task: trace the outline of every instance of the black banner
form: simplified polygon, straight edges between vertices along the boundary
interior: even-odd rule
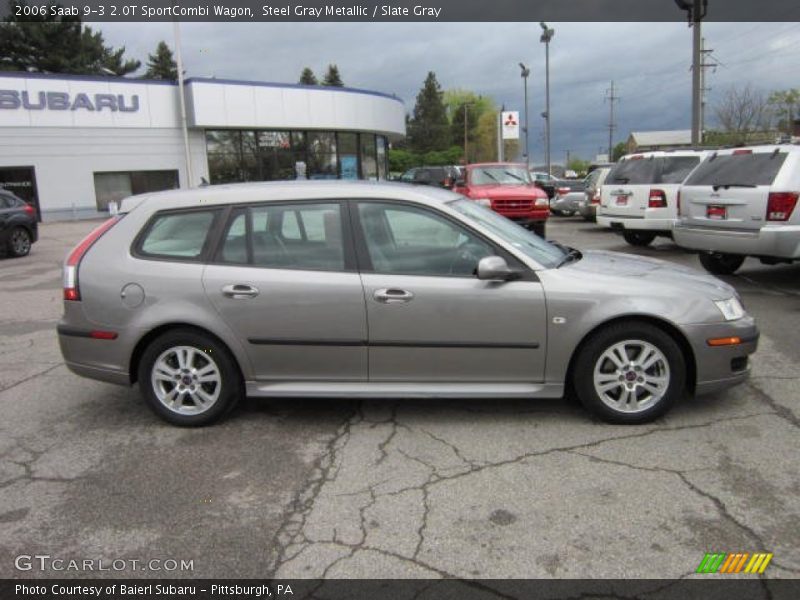
[[[682,580],[349,580],[104,580],[0,580],[0,598],[7,600],[37,599],[42,600],[159,600],[165,598],[176,600],[258,600],[266,599],[367,600],[385,599],[398,600],[479,600],[503,599],[512,600],[551,600],[589,598],[596,600],[610,599],[669,600],[795,600],[800,597],[800,580],[730,579],[714,576],[704,576],[700,579]]]
[[[187,0],[59,0],[56,5],[52,0],[24,0],[17,4],[4,0],[0,0],[0,17],[6,17],[11,11],[17,19],[37,19],[44,15],[80,16],[84,21],[113,22],[197,21],[284,22],[357,22],[534,22],[538,21],[571,22],[653,22],[686,21],[688,17],[685,7],[692,3],[685,0],[529,0],[433,0]],[[705,19],[709,21],[772,22],[787,22],[800,21],[800,2],[792,0],[706,0]]]

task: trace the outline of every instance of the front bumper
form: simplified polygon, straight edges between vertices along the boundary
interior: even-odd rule
[[[674,226],[673,235],[676,243],[683,248],[749,256],[759,256],[792,259],[800,259],[800,225],[766,225],[757,230],[747,231],[684,225],[679,222]]]
[[[663,231],[667,232],[673,229],[674,220],[670,218],[662,218],[628,217],[603,214],[598,213],[596,219],[598,225],[614,229],[633,230],[656,231]]]
[[[750,369],[748,356],[756,351],[760,334],[753,318],[748,315],[738,320],[719,323],[684,325],[683,329],[694,353],[696,372],[695,395],[701,395],[720,391],[742,383],[749,377]],[[726,337],[737,337],[741,339],[741,343],[729,346],[710,346],[707,340]]]

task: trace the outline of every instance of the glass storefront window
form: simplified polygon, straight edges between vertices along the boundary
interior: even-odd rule
[[[373,134],[366,134],[362,133],[360,136],[361,156],[362,172],[363,179],[372,180],[378,179],[378,172],[376,150],[376,136]]]
[[[338,133],[338,142],[340,165],[340,173],[342,179],[358,179],[359,175],[358,168],[358,134],[354,133]]]
[[[386,139],[384,136],[376,136],[377,157],[378,179],[384,180],[387,179],[387,162]]]
[[[338,175],[336,147],[336,141],[334,132],[308,132],[307,137],[308,142],[307,153],[308,157],[307,166],[308,179],[336,179]]]

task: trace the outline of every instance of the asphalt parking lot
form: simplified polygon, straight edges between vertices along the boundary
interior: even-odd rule
[[[763,266],[751,260],[729,282],[735,285],[763,331],[750,382],[726,393],[685,401],[658,423],[632,428],[593,421],[572,401],[395,401],[247,400],[218,426],[190,431],[166,425],[146,408],[137,391],[80,379],[62,365],[54,329],[61,312],[61,260],[95,222],[44,224],[30,257],[0,261],[0,577],[328,577],[332,578],[453,577],[477,578],[682,577],[692,575],[706,552],[773,552],[765,577],[800,577],[800,397],[796,387],[800,378],[800,266]],[[552,219],[548,236],[572,246],[636,252],[698,267],[697,260],[666,240],[636,251],[615,235],[576,218]],[[96,572],[20,569],[16,556],[37,554],[66,559],[125,560],[124,569]],[[159,570],[152,560],[192,561],[192,570]]]

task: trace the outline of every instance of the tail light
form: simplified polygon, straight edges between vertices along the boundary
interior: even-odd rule
[[[771,192],[768,197],[766,221],[788,221],[797,203],[799,194],[796,192]]]
[[[665,192],[663,190],[655,189],[651,189],[649,194],[649,198],[648,203],[649,208],[663,208],[667,206],[667,201]]]
[[[25,207],[23,209],[25,213],[31,216],[35,216],[35,210],[33,206],[29,204],[26,203]]]
[[[596,190],[590,202],[591,204],[595,205],[599,205],[601,202],[601,194],[600,189]]]
[[[556,191],[557,195],[566,195],[571,192],[569,187],[558,187]]]
[[[95,242],[121,219],[121,216],[115,216],[102,224],[96,228],[87,236],[72,250],[68,256],[64,266],[63,293],[64,300],[75,301],[80,301],[81,299],[78,282],[78,269],[80,262],[87,252]]]

